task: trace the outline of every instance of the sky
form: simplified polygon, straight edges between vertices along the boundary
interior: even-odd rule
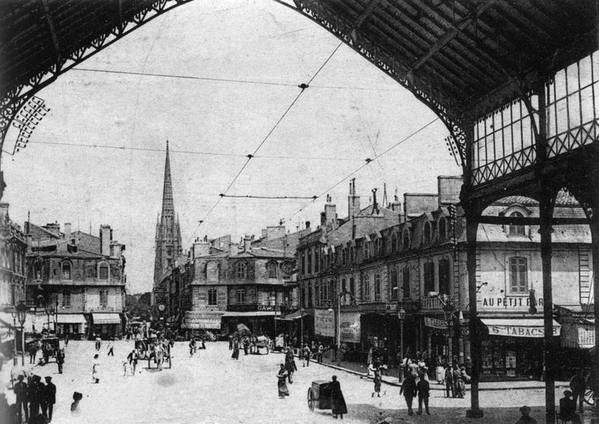
[[[51,110],[34,131],[28,146],[13,156],[3,155],[2,167],[8,185],[3,200],[10,203],[10,217],[22,225],[29,211],[33,223],[70,222],[74,228],[98,234],[100,224],[111,224],[115,238],[126,245],[128,292],[137,293],[152,289],[155,226],[161,203],[166,139],[170,142],[175,209],[180,218],[184,250],[190,247],[194,237],[230,235],[237,240],[244,234],[260,234],[260,229],[283,220],[290,232],[303,227],[305,221],[317,222],[325,201],[325,195],[315,201],[292,199],[280,200],[226,199],[216,203],[246,161],[244,156],[261,147],[230,188],[227,194],[305,197],[330,193],[340,217],[347,215],[348,176],[370,158],[401,141],[400,145],[354,174],[362,205],[367,206],[373,187],[381,193],[385,182],[390,199],[394,192],[436,192],[437,175],[458,175],[462,172],[448,152],[444,139],[449,132],[430,110],[405,89],[344,44],[335,51],[340,41],[321,27],[284,6],[265,0],[194,1],[179,7],[145,25],[63,75],[37,94]],[[308,89],[292,104],[300,91],[297,85],[312,80]],[[16,134],[9,132],[4,150],[11,148]],[[288,109],[270,136],[265,138]]]

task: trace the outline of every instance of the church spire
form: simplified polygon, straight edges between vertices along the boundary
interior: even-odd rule
[[[162,218],[167,217],[174,216],[174,205],[171,172],[170,168],[169,147],[169,143],[167,139],[166,144],[166,157],[165,161],[164,182],[163,188],[162,209]]]

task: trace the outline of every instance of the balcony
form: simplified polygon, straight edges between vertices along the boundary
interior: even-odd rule
[[[442,311],[443,308],[440,299],[437,297],[425,297],[421,299],[421,309],[424,310],[431,310]]]

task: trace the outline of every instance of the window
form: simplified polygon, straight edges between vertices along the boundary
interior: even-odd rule
[[[315,272],[319,272],[320,268],[320,249],[318,246],[315,250]]]
[[[398,274],[396,269],[392,268],[390,272],[391,292],[391,299],[396,300],[398,297]]]
[[[349,281],[349,290],[351,294],[355,297],[356,296],[355,289],[355,281],[353,277],[351,277]]]
[[[445,240],[447,237],[447,225],[446,220],[443,216],[439,220],[438,228],[439,236],[439,240]]]
[[[267,268],[268,278],[277,278],[277,263],[273,261],[272,261],[267,264]]]
[[[403,298],[409,298],[410,296],[410,273],[409,266],[407,266],[403,268],[402,273],[402,292]]]
[[[381,278],[380,274],[375,274],[374,279],[374,300],[376,301],[380,301],[381,299]]]
[[[394,253],[396,252],[397,248],[397,235],[395,234],[393,234],[391,238],[391,252]]]
[[[71,306],[71,294],[70,292],[65,290],[62,295],[62,307],[65,308],[70,308]]]
[[[207,263],[206,268],[206,278],[208,283],[218,283],[219,281],[219,264],[216,262],[212,261]]]
[[[86,270],[86,277],[92,279],[96,277],[96,271],[94,266],[92,265],[90,266],[88,266]]]
[[[362,286],[362,296],[363,300],[369,300],[370,298],[370,281],[368,273],[363,275]]]
[[[512,293],[527,293],[528,289],[527,273],[528,269],[527,262],[527,258],[523,257],[510,257],[509,260],[509,267],[510,289]]]
[[[62,279],[65,280],[71,280],[71,266],[70,262],[63,262],[62,265],[61,269],[62,273]]]
[[[109,267],[107,264],[103,263],[104,264],[100,264],[99,269],[99,279],[104,280],[108,280],[109,274]]]
[[[108,306],[108,292],[106,289],[102,289],[99,291],[100,303],[100,307],[105,308]]]
[[[450,293],[451,278],[450,275],[450,264],[448,259],[441,259],[438,264],[439,286],[439,294],[445,294],[449,295]]]
[[[209,289],[208,290],[208,305],[213,306],[217,305],[217,289],[215,288],[211,288]]]
[[[435,284],[434,280],[435,268],[433,262],[428,262],[424,264],[424,290],[426,296],[430,292],[435,292]]]
[[[406,229],[403,233],[403,239],[402,237],[403,242],[402,242],[404,250],[405,249],[409,249],[410,247],[410,235],[409,230]]]
[[[432,241],[432,234],[433,230],[432,229],[432,225],[430,222],[426,222],[424,226],[424,243],[427,244],[431,243]]]
[[[313,288],[311,283],[309,283],[308,288],[308,307],[312,307],[313,305]]]
[[[236,275],[237,279],[247,279],[247,266],[245,262],[238,262],[236,265]]]
[[[312,250],[310,249],[307,254],[307,273],[311,274],[312,272]]]
[[[524,236],[525,234],[525,226],[521,225],[510,225],[508,228],[508,234],[512,236]],[[515,211],[510,214],[509,217],[514,217],[519,218],[524,217],[522,213]]]
[[[300,255],[301,255],[301,271],[302,275],[304,275],[306,274],[305,261],[305,252],[302,251]]]
[[[237,304],[245,304],[246,298],[246,293],[245,289],[237,289],[236,292],[236,298]]]

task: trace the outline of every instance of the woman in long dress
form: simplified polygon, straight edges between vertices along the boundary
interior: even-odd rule
[[[344,414],[347,414],[347,408],[345,400],[340,387],[340,384],[335,375],[333,375],[332,380],[330,384],[330,391],[332,411],[333,417],[337,418],[338,415],[342,420]]]
[[[238,360],[239,356],[239,343],[237,339],[234,339],[233,342],[233,347],[232,358]]]
[[[280,368],[277,374],[278,384],[277,382],[279,398],[284,398],[285,396],[289,396],[289,391],[286,384],[286,379],[288,375],[288,373],[286,369],[284,364],[280,364]]]
[[[100,369],[99,355],[95,354],[93,358],[92,367],[92,380],[93,378],[95,384],[98,384],[100,380],[100,372],[99,367]]]

